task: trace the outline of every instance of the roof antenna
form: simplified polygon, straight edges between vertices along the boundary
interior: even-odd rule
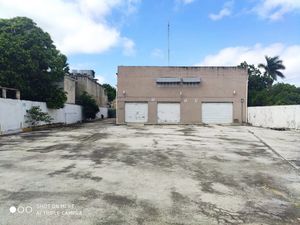
[[[168,67],[170,64],[170,23],[168,20]]]

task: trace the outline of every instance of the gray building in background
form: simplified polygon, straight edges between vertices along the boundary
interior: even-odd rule
[[[70,77],[76,81],[76,85],[75,92],[76,100],[82,93],[86,92],[94,98],[96,102],[99,107],[107,107],[107,96],[105,92],[105,89],[98,82],[96,78],[95,80],[95,72],[92,70],[72,70]]]
[[[67,99],[66,103],[73,104],[75,104],[75,100],[76,100],[75,96],[76,88],[76,80],[69,76],[65,76],[64,79],[63,84],[63,88],[66,93],[67,97]]]

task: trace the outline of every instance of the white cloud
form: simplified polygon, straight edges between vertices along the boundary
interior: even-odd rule
[[[221,10],[216,14],[211,14],[210,13],[209,18],[212,20],[216,21],[222,19],[227,16],[230,16],[232,13],[232,9],[234,2],[235,1],[228,1],[230,2],[226,2]]]
[[[219,20],[227,16],[230,16],[231,15],[231,11],[227,8],[223,8],[218,14],[210,14],[209,17],[210,19],[215,20],[213,21]]]
[[[260,0],[258,4],[253,8],[253,11],[263,18],[268,19],[273,21],[282,19],[284,15],[288,13],[297,11],[300,12],[300,1],[298,0]]]
[[[157,48],[153,49],[151,53],[151,57],[158,59],[164,59],[165,55],[164,57],[164,53],[163,50],[159,49],[160,48]]]
[[[25,0],[0,0],[0,18],[11,18],[17,16],[25,16],[31,18],[41,27],[46,31],[49,32],[57,47],[65,54],[83,53],[101,53],[108,50],[113,47],[118,46],[128,47],[129,39],[121,35],[118,29],[108,24],[107,18],[114,9],[120,9],[126,14],[134,11],[136,4],[141,0],[55,0]],[[124,44],[124,39],[126,40]]]
[[[95,78],[98,79],[98,83],[103,84],[105,83],[105,77],[104,76],[96,75]]]
[[[195,1],[196,0],[175,0],[178,2],[176,3],[189,4]]]
[[[122,41],[121,45],[122,44],[123,46],[123,54],[126,56],[134,56],[136,53],[135,47],[135,43],[130,39],[126,38],[123,38]]]
[[[258,65],[260,63],[265,63],[264,55],[272,56],[278,56],[282,59],[285,66],[286,66],[286,70],[283,71],[286,77],[285,82],[290,82],[300,86],[300,49],[300,45],[292,45],[288,46],[281,43],[276,43],[268,46],[264,46],[260,44],[256,44],[255,46],[243,46],[231,47],[225,48],[221,50],[216,54],[206,56],[198,65],[207,66],[235,66],[240,64],[241,62],[246,61],[250,64]]]
[[[177,11],[183,6],[188,5],[196,1],[197,0],[174,0],[174,10]]]

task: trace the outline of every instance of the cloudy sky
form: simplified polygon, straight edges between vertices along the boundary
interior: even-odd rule
[[[0,18],[8,18],[19,16],[26,16],[31,18],[41,27],[51,35],[57,47],[68,56],[68,61],[72,69],[94,69],[100,82],[106,82],[115,85],[117,65],[168,65],[167,54],[167,25],[170,20],[170,65],[212,65],[236,65],[243,61],[255,64],[264,62],[264,55],[274,56],[279,54],[287,68],[285,72],[287,79],[283,80],[300,86],[300,0],[196,0],[162,0],[158,1],[148,0],[11,0],[0,0]]]

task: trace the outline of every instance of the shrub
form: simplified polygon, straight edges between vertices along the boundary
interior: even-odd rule
[[[116,109],[109,108],[108,111],[108,118],[116,118]]]
[[[27,114],[26,116],[27,118],[26,123],[27,123],[32,127],[39,125],[40,122],[50,123],[53,119],[48,113],[42,112],[41,108],[38,106],[32,106],[31,109],[27,110],[26,109]]]
[[[99,108],[95,100],[95,99],[86,92],[84,92],[79,98],[77,102],[77,104],[81,105],[83,108],[83,114],[86,120],[87,119],[95,119],[96,115],[99,111]]]

